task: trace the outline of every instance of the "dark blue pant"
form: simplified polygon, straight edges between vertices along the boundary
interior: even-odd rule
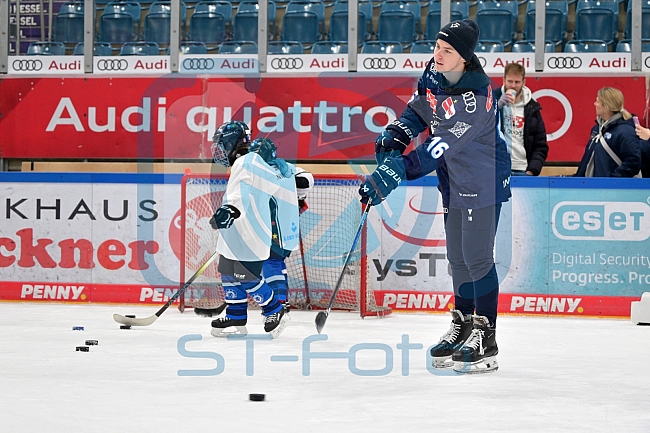
[[[451,267],[454,290],[456,308],[464,314],[475,314],[487,317],[491,324],[496,324],[499,284],[494,261],[494,248],[496,232],[502,204],[492,206],[480,209],[449,209],[445,216],[445,224],[447,251],[447,256]]]

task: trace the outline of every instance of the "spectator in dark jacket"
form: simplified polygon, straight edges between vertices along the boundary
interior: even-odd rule
[[[545,126],[541,113],[541,106],[532,96],[532,92],[525,85],[525,68],[517,63],[510,63],[505,66],[504,74],[503,87],[494,90],[494,99],[498,101],[501,129],[507,142],[512,162],[512,175],[524,175],[539,176],[548,154],[548,147]]]
[[[580,177],[634,177],[639,172],[641,165],[641,154],[638,137],[635,132],[635,125],[629,112],[624,109],[624,98],[622,92],[614,88],[606,87],[599,90],[594,104],[597,116],[596,125],[592,128],[590,139],[575,176]],[[602,142],[603,140],[619,160],[620,164],[609,154]]]
[[[636,132],[638,137],[640,138],[639,143],[641,151],[642,164],[641,165],[642,177],[646,178],[650,178],[650,129],[642,127],[641,125],[636,125]]]

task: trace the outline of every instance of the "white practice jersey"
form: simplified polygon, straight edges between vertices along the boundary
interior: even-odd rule
[[[299,245],[299,211],[295,177],[296,169],[294,165],[287,163],[292,171],[293,175],[287,178],[280,179],[280,189],[271,199],[277,210],[275,217],[275,222],[277,230],[277,238],[273,241],[278,243],[279,247],[288,251],[294,251],[298,249]]]
[[[281,192],[281,181],[285,180],[274,168],[270,166],[256,153],[249,153],[234,161],[222,204],[235,206],[241,213],[230,228],[221,230],[217,245],[217,252],[228,259],[240,261],[262,261],[269,258],[272,234],[269,202],[272,196],[284,197],[289,194]],[[295,201],[295,185],[291,193]],[[292,175],[291,182],[295,183]]]

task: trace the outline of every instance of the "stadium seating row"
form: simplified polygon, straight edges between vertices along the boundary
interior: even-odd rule
[[[624,9],[619,0],[573,0],[574,9],[569,0],[546,0],[545,27],[548,51],[601,50],[604,43],[607,51],[623,51],[629,48],[631,1],[627,7],[625,16],[619,16],[619,9]],[[403,51],[409,49],[415,42],[433,40],[440,26],[440,1],[433,0],[423,4],[418,0],[386,0],[375,4],[367,0],[359,0],[359,46],[368,41],[399,42]],[[243,0],[236,5],[226,0],[206,0],[190,6],[182,2],[180,15],[182,40],[203,43],[207,51],[218,50],[224,41],[257,42],[258,0]],[[470,17],[470,7],[475,8],[473,15],[481,30],[481,50],[528,51],[534,38],[536,0],[482,0],[471,3],[467,0],[452,0],[452,20]],[[335,42],[348,41],[348,0],[339,0],[327,5],[321,0],[291,0],[282,6],[284,12],[279,19],[277,3],[269,1],[269,40],[300,42],[305,50],[317,42],[329,40]],[[171,20],[171,5],[169,1],[155,1],[144,7],[142,3],[133,0],[107,1],[98,20],[97,40],[111,45],[113,53],[121,52],[126,43],[138,41],[155,42],[163,55],[169,43]],[[65,43],[70,53],[78,43],[83,41],[83,3],[70,2],[63,5],[55,18],[53,41]],[[643,0],[642,37],[650,40],[650,0]],[[619,25],[623,21],[625,30],[619,34]],[[570,22],[573,29],[572,40],[569,36]],[[525,9],[525,16],[521,20],[519,12]],[[332,6],[331,13],[326,13],[327,6]],[[523,20],[522,32],[518,27]]]

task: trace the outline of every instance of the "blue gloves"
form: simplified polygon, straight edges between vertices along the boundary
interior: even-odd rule
[[[409,128],[403,123],[398,120],[395,120],[387,126],[385,130],[378,136],[375,142],[375,153],[378,163],[380,163],[383,157],[379,155],[396,150],[402,155],[413,138],[413,134]]]
[[[240,217],[241,213],[235,206],[229,205],[224,205],[217,209],[217,210],[213,216],[209,221],[210,226],[215,230],[220,229],[226,229],[232,226],[234,220]]]
[[[365,181],[361,186],[359,190],[361,197],[361,201],[364,203],[370,202],[371,205],[375,206],[381,203],[400,183],[405,176],[405,172],[404,163],[401,156],[397,152],[393,151],[383,161],[371,175],[366,177]]]

